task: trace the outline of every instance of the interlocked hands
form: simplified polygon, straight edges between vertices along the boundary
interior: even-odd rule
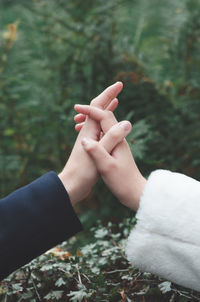
[[[133,210],[137,210],[139,206],[139,201],[143,191],[146,181],[140,172],[136,165],[127,142],[125,138],[131,130],[131,124],[127,121],[123,121],[118,123],[113,113],[118,104],[117,96],[122,89],[123,86],[121,82],[117,83],[109,87],[88,105],[75,105],[75,109],[79,114],[75,116],[75,121],[77,122],[76,129],[79,133],[75,145],[63,171],[59,175],[60,178],[67,190],[73,205],[77,202],[86,197],[97,180],[100,173],[106,185],[121,202]]]

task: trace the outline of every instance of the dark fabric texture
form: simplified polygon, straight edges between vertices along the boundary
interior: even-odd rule
[[[0,280],[1,280],[17,269],[56,245],[67,239],[83,229],[81,224],[74,211],[67,193],[62,183],[55,172],[49,172],[28,185],[17,190],[6,197],[0,200]]]

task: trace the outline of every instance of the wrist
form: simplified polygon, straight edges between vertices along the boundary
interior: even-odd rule
[[[78,182],[76,178],[74,175],[73,171],[69,171],[65,172],[64,169],[58,176],[63,184],[69,196],[70,200],[71,203],[73,207],[74,207],[77,202],[80,201],[80,197],[78,195],[79,191],[78,187]]]
[[[129,207],[135,211],[137,211],[140,205],[141,196],[142,196],[144,189],[145,186],[147,181],[141,174],[133,183],[134,183],[134,186],[132,188],[132,192],[130,194],[131,199],[129,203]]]
[[[142,175],[138,183],[137,189],[135,195],[135,211],[137,211],[140,205],[140,202],[144,189],[145,186],[147,181]]]
[[[64,169],[58,176],[63,184],[69,196],[72,206],[74,207],[76,203],[77,203],[82,200],[88,195],[91,190],[92,186],[96,181],[95,177],[92,183],[90,177],[91,176],[87,177],[85,171],[84,173],[80,173],[76,172],[78,171],[80,172],[79,167],[74,167],[76,166],[70,167],[69,166],[64,168]]]

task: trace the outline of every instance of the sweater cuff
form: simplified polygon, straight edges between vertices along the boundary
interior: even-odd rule
[[[74,211],[67,193],[57,174],[53,172],[49,172],[26,186],[14,192],[0,201],[0,207],[2,210],[0,214],[0,226],[1,232],[0,241],[3,245],[0,250],[0,280],[13,271],[22,266],[49,249],[67,239],[83,229],[81,224]]]
[[[199,280],[200,278],[200,261],[198,255],[200,251],[200,225],[199,221],[200,205],[200,183],[193,179],[182,174],[163,170],[157,170],[150,175],[141,198],[139,210],[136,216],[137,220],[137,224],[129,236],[126,250],[129,261],[137,267],[144,271],[148,271],[182,285],[198,290],[200,290]]]

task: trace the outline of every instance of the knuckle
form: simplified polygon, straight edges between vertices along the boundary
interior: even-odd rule
[[[88,151],[93,153],[94,152],[98,149],[98,143],[96,142],[92,142],[88,147]]]
[[[88,115],[92,114],[91,113],[91,108],[92,107],[88,106]]]
[[[105,110],[104,113],[106,119],[110,119],[113,118],[114,114],[110,111],[109,110]]]
[[[115,170],[116,165],[115,164],[112,160],[111,162],[107,163],[107,165],[103,167],[102,166],[102,170],[101,173],[105,175],[113,171],[114,170]]]
[[[91,101],[90,105],[95,106],[97,102],[97,98],[95,98]]]
[[[108,171],[112,171],[115,170],[116,166],[115,162],[113,161],[111,161],[108,165]]]
[[[101,175],[107,175],[109,171],[108,165],[105,166],[101,167],[100,167],[99,171]]]

